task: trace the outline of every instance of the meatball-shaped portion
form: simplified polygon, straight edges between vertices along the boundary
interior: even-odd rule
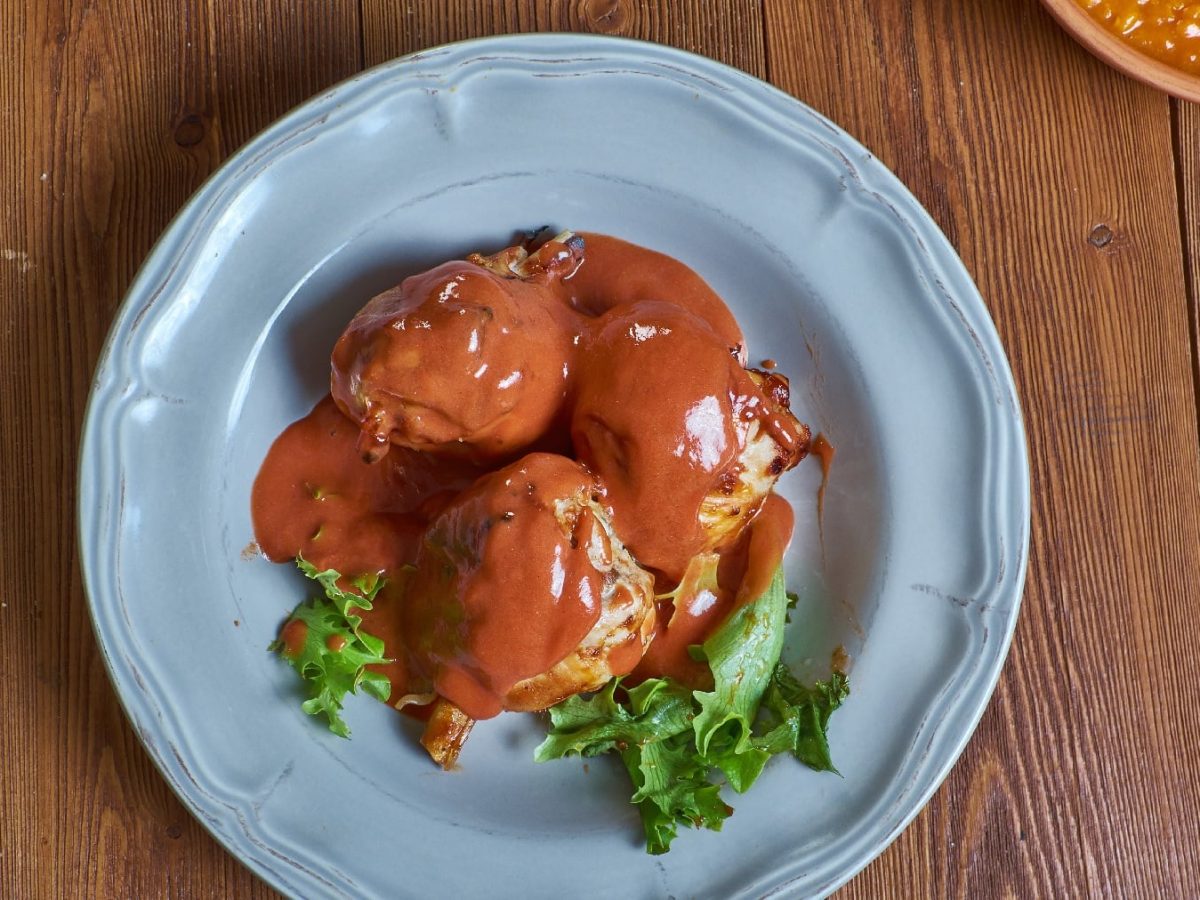
[[[564,281],[562,287],[570,303],[586,315],[598,317],[613,308],[640,301],[660,300],[682,307],[705,321],[743,364],[746,360],[745,339],[734,317],[719,295],[693,269],[673,257],[606,235],[591,233],[577,235],[584,243],[586,262],[571,279]]]
[[[538,441],[549,430],[562,408],[574,345],[573,315],[545,287],[554,272],[540,272],[538,279],[522,277],[515,269],[504,275],[473,261],[453,261],[411,278],[372,299],[352,320],[333,350],[331,392],[340,409],[361,426],[360,450],[369,460],[384,456],[390,443],[418,450],[466,455],[480,462],[511,456]]]
[[[786,379],[745,371],[724,342],[702,319],[672,304],[654,301],[617,306],[600,318],[581,358],[574,391],[571,431],[578,458],[600,477],[606,486],[615,528],[639,563],[677,582],[694,555],[730,543],[756,512],[778,476],[808,453],[809,431],[788,411]]]
[[[613,676],[626,674],[637,665],[654,629],[653,578],[635,563],[615,535],[601,503],[600,485],[583,467],[565,457],[537,452],[481,478],[444,509],[428,527],[405,591],[402,627],[411,661],[432,682],[436,691],[472,719],[492,717],[502,710],[544,709],[573,694],[596,689]]]

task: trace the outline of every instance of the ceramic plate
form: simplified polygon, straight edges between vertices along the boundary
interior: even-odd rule
[[[984,305],[946,239],[894,176],[837,126],[766,84],[708,60],[653,45],[586,36],[503,37],[441,48],[378,67],[306,103],[245,146],[190,200],[148,259],[116,320],[95,379],[82,450],[79,515],[83,564],[96,629],[113,682],[150,755],[189,808],[235,856],[282,891],[311,896],[739,897],[820,895],[842,883],[884,848],[927,801],[966,743],[994,687],[1015,623],[1025,570],[1029,515],[1028,472],[1020,413],[1009,369]],[[368,297],[412,272],[474,249],[500,249],[516,231],[545,225],[611,233],[674,255],[697,269],[727,300],[747,332],[752,359],[774,358],[793,379],[793,407],[838,448],[820,522],[817,515],[818,465],[808,462],[781,482],[799,517],[786,571],[803,600],[788,634],[787,659],[807,673],[826,673],[831,650],[842,644],[853,659],[851,699],[832,721],[830,740],[843,777],[810,772],[790,759],[775,760],[720,833],[685,832],[664,857],[646,856],[623,772],[606,760],[532,763],[543,728],[536,716],[506,715],[476,728],[455,774],[436,771],[415,741],[418,726],[365,696],[347,705],[353,740],[341,740],[301,712],[298,679],[265,648],[305,589],[295,572],[249,553],[251,481],[272,439],[328,389],[328,354],[342,326]]]

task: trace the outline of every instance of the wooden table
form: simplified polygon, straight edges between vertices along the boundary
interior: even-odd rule
[[[189,194],[240,144],[290,107],[364,67],[440,42],[501,32],[569,29],[637,36],[706,54],[779,85],[842,124],[901,176],[945,231],[978,281],[1012,361],[1028,423],[1033,472],[1032,550],[1024,610],[1000,685],[980,728],[944,787],[901,838],[842,892],[847,896],[1194,896],[1200,889],[1200,514],[1196,311],[1200,289],[1200,107],[1172,100],[1106,69],[1069,41],[1033,0],[737,0],[536,2],[336,0],[289,2],[6,0],[0,6],[0,472],[0,648],[0,893],[8,897],[270,895],[187,814],[151,766],[109,686],[87,616],[76,552],[74,506],[78,438],[91,375],[112,316],[144,255]]]

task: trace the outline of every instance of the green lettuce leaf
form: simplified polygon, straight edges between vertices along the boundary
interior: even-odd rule
[[[748,790],[772,756],[787,752],[814,769],[834,771],[825,732],[831,714],[848,694],[848,681],[840,672],[810,688],[801,685],[781,661],[784,617],[794,602],[785,591],[781,569],[764,595],[739,609],[696,651],[714,672],[714,691],[694,692],[668,678],[651,679],[626,690],[616,678],[591,697],[574,696],[551,708],[549,735],[534,753],[538,762],[570,755],[593,756],[615,751],[620,755],[634,786],[632,801],[639,809],[649,853],[665,853],[682,826],[718,830],[733,810],[720,798],[720,784],[710,778],[717,768],[736,792]]]
[[[785,665],[779,663],[774,672],[764,697],[764,719],[775,724],[766,733],[753,739],[755,746],[768,754],[791,752],[804,764],[818,771],[838,772],[832,762],[827,737],[828,720],[849,694],[848,678],[842,673],[834,672],[828,681],[818,682],[811,688],[802,685]]]
[[[570,755],[590,757],[616,750],[620,755],[636,788],[631,801],[638,807],[647,838],[647,850],[654,854],[666,852],[677,833],[676,822],[717,829],[730,811],[719,798],[719,787],[708,781],[709,766],[693,751],[691,724],[695,714],[691,690],[668,679],[650,679],[627,691],[620,687],[620,679],[613,679],[600,692],[590,697],[574,696],[550,709],[551,725],[547,739],[535,750],[535,760],[544,761]]]
[[[622,752],[621,756],[636,789],[631,800],[637,805],[647,840],[647,852],[657,855],[667,852],[677,833],[677,825],[681,823],[690,827],[703,827],[718,831],[733,810],[720,799],[720,786],[709,781],[710,766],[696,754],[689,734],[681,733],[667,739],[634,746]]]
[[[324,590],[325,596],[313,598],[295,607],[288,622],[298,621],[304,624],[304,641],[295,653],[290,653],[282,637],[268,647],[290,663],[304,681],[309,695],[301,707],[308,715],[324,715],[333,734],[348,738],[351,732],[340,714],[345,696],[360,689],[384,702],[390,698],[391,684],[388,678],[380,673],[368,671],[365,667],[392,662],[384,656],[384,644],[382,640],[361,630],[361,617],[353,613],[355,609],[370,609],[382,582],[375,576],[356,578],[350,584],[362,592],[347,591],[339,586],[340,574],[333,570],[318,571],[307,561],[298,558],[297,565],[306,576],[318,582]]]
[[[782,652],[784,618],[789,604],[781,567],[776,572],[766,592],[754,601],[743,605],[702,645],[714,678],[714,691],[694,693],[700,710],[693,723],[697,749],[725,772],[735,790],[744,791],[762,770],[768,757],[751,744],[752,730],[762,698]]]
[[[535,751],[535,761],[544,761],[570,755],[595,756],[615,749],[621,751],[644,744],[663,740],[689,730],[694,715],[690,693],[686,688],[666,679],[650,679],[629,691],[623,691],[624,698],[619,701],[616,696],[621,679],[613,679],[600,692],[586,698],[581,695],[571,697],[550,709],[551,727],[547,738]]]
[[[309,578],[318,582],[322,587],[327,599],[335,606],[350,628],[357,634],[362,620],[360,616],[355,615],[355,609],[372,610],[375,597],[383,585],[382,580],[375,574],[362,575],[354,577],[350,582],[355,591],[342,590],[338,582],[342,580],[341,574],[333,569],[318,571],[315,566],[299,556],[296,561],[299,569]]]

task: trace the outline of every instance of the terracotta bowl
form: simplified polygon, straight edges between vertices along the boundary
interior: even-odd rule
[[[1200,76],[1186,73],[1150,57],[1108,31],[1103,24],[1094,19],[1074,0],[1042,0],[1043,4],[1059,23],[1083,46],[1102,61],[1132,77],[1182,99],[1200,102]]]

